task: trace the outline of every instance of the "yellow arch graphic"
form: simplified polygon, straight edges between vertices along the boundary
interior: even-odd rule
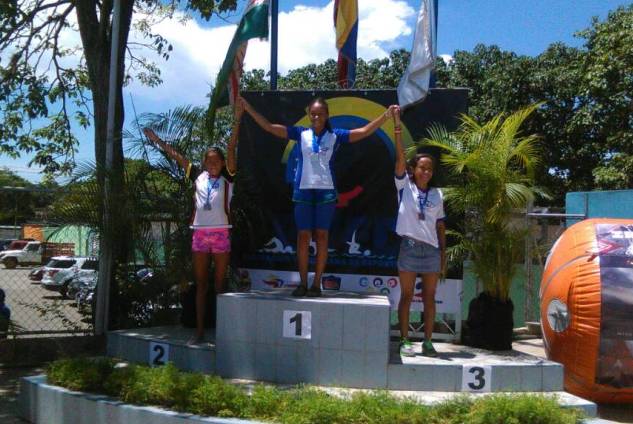
[[[378,103],[359,97],[337,97],[327,99],[330,115],[330,117],[343,116],[356,116],[371,121],[386,111],[386,107]],[[403,143],[405,149],[413,144],[413,138],[403,121],[401,124],[402,130],[401,134]],[[395,146],[395,137],[393,120],[389,119],[381,128]],[[288,140],[282,159],[282,163],[287,163],[290,153],[296,142],[293,140]],[[310,127],[311,123],[307,114],[299,120],[293,125],[306,127]]]

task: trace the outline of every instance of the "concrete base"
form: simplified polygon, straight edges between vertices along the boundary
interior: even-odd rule
[[[216,335],[217,356],[216,371],[222,377],[260,380],[285,384],[297,384],[301,383],[364,388],[385,388],[387,384],[387,365],[389,353],[389,303],[386,296],[338,292],[324,292],[321,298],[293,298],[288,290],[222,294],[217,299],[218,323]],[[297,316],[301,312],[302,329],[297,327]]]
[[[554,392],[563,390],[563,366],[539,357],[513,350],[508,352],[492,352],[449,343],[434,343],[439,355],[436,359],[422,356],[420,343],[413,343],[417,354],[415,357],[400,357],[397,342],[384,343],[390,347],[388,362],[380,352],[372,362],[372,353],[365,353],[365,360],[359,359],[359,352],[323,347],[319,349],[309,348],[309,341],[288,340],[287,344],[275,344],[272,338],[268,344],[254,343],[254,357],[251,356],[249,370],[239,370],[245,355],[253,355],[253,349],[248,350],[247,353],[227,353],[226,359],[232,367],[233,376],[225,374],[227,377],[293,384],[301,382],[357,388],[387,388],[391,390],[444,391],[449,392],[462,391],[463,368],[468,366],[490,366],[490,392]],[[179,327],[154,327],[155,328],[120,330],[108,334],[107,354],[131,362],[148,364],[151,342],[167,343],[170,347],[168,360],[175,364],[177,368],[189,371],[216,373],[216,353],[219,355],[221,351],[218,345],[217,348],[212,330],[207,332],[207,341],[197,345],[187,345],[187,342],[193,336],[193,330]],[[337,361],[329,368],[324,365],[322,368],[337,374],[337,378],[317,380],[320,361]],[[260,341],[265,339],[263,333],[256,335]],[[371,368],[371,373],[366,373],[366,367]],[[283,377],[288,375],[295,376],[294,379]],[[297,381],[299,376],[306,378],[301,381]],[[342,338],[336,341],[342,345]],[[312,375],[314,380],[307,380]]]
[[[46,376],[25,377],[21,380],[20,401],[21,416],[30,423],[39,424],[138,424],[146,423],[167,424],[211,423],[218,424],[236,424],[257,423],[253,421],[212,417],[202,417],[190,414],[173,412],[154,407],[144,407],[131,405],[103,396],[70,391],[59,387],[46,384]],[[596,417],[596,405],[564,392],[553,392],[546,395],[555,396],[561,406],[582,409],[588,417]],[[456,395],[455,393],[398,391],[391,391],[394,396],[413,398],[421,403],[430,405],[444,401]],[[321,388],[331,394],[344,397],[352,393],[355,389]],[[585,423],[607,423],[607,421],[588,419]]]
[[[177,326],[143,328],[128,330],[121,330],[109,332],[107,336],[107,346],[106,351],[108,356],[119,358],[129,362],[145,364],[150,364],[150,347],[152,343],[162,343],[169,346],[169,355],[165,358],[165,362],[172,362],[177,368],[182,370],[210,374],[215,372],[216,355],[215,348],[215,330],[207,330],[204,342],[192,345],[187,343],[194,337],[194,330]]]
[[[465,367],[468,371],[473,367],[490,366],[489,375],[481,375],[490,382],[488,392],[555,392],[563,390],[563,368],[561,364],[516,351],[495,352],[447,343],[434,343],[435,348],[438,352],[438,357],[430,358],[421,355],[421,343],[414,343],[416,357],[405,357],[400,355],[397,343],[392,341],[388,369],[388,388],[395,390],[434,391],[465,391],[462,382]]]

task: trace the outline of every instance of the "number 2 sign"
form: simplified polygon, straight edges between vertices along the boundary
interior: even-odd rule
[[[311,339],[311,311],[303,311],[283,310],[283,337],[288,338]]]
[[[150,366],[159,366],[164,365],[167,363],[169,356],[169,344],[151,341],[149,344],[149,362]]]

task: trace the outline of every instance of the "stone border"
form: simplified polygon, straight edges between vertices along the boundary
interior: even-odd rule
[[[185,413],[171,411],[155,407],[130,405],[104,395],[97,395],[81,392],[72,391],[61,387],[47,384],[45,375],[21,378],[20,384],[19,403],[20,416],[29,422],[36,424],[142,424],[148,423],[157,424],[192,424],[196,423],[217,424],[266,424],[259,421],[255,421],[232,418],[206,417]],[[575,407],[581,409],[590,417],[595,417],[597,405],[584,399],[582,403],[562,405],[564,407]],[[589,417],[584,424],[604,424],[612,422]],[[434,393],[438,396],[448,394]],[[572,394],[568,396],[574,398]]]
[[[103,395],[95,395],[73,391],[60,387],[46,384],[46,375],[22,378],[20,383],[19,406],[21,417],[31,423],[56,424],[141,424],[149,423],[158,424],[192,424],[196,423],[217,424],[265,424],[258,421],[254,421],[231,418],[209,417],[203,417],[191,414],[176,412],[154,407],[130,405]]]

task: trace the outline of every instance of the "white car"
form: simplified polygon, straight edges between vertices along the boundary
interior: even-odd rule
[[[87,257],[59,256],[52,258],[50,262],[46,265],[41,282],[42,286],[48,290],[58,292],[65,296],[68,285],[72,278],[82,276],[90,276],[97,273],[98,265],[98,259]]]
[[[0,253],[0,262],[4,264],[5,268],[12,269],[19,265],[23,265],[40,264],[42,258],[40,249],[41,243],[38,241],[29,241],[22,249],[16,250],[5,250]]]

